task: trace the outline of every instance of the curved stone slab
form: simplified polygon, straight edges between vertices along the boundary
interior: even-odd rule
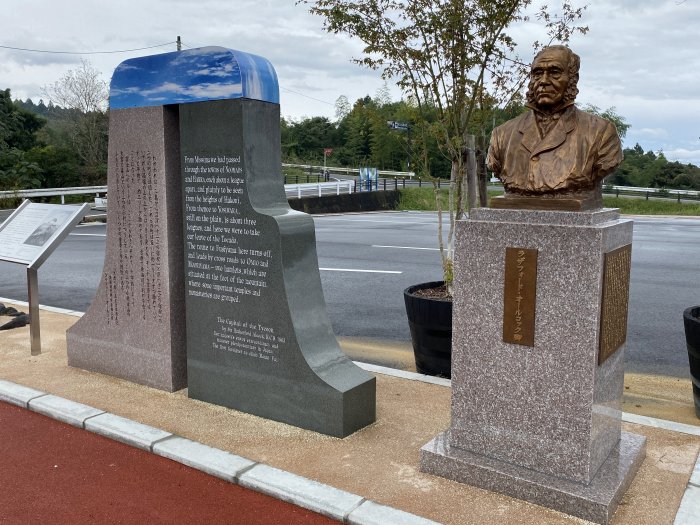
[[[312,217],[289,208],[283,189],[280,166],[279,105],[244,99],[184,104],[180,110],[181,157],[184,209],[188,382],[189,396],[342,438],[375,420],[375,379],[354,365],[341,351],[332,332],[322,292],[315,245],[315,233]]]
[[[124,61],[115,69],[110,86],[110,110],[133,107],[160,106],[223,99],[246,98],[279,104],[279,93],[276,72],[268,60],[259,56],[221,47],[212,46],[135,58]]]

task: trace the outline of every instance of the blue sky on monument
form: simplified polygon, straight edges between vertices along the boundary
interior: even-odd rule
[[[274,65],[279,81],[282,114],[287,117],[322,116],[335,117],[334,101],[343,94],[352,102],[365,95],[374,96],[383,83],[378,74],[351,63],[351,58],[360,54],[361,44],[344,36],[324,33],[321,19],[308,14],[304,6],[296,6],[293,0],[123,0],[119,2],[76,0],[65,2],[46,0],[4,0],[0,28],[0,45],[43,50],[85,52],[130,49],[172,42],[180,35],[185,49],[212,45],[226,47],[265,57]],[[697,40],[700,23],[700,3],[693,0],[591,0],[583,21],[591,29],[586,36],[575,36],[570,45],[582,58],[579,103],[590,103],[605,109],[612,106],[632,125],[624,142],[629,148],[638,142],[646,150],[663,150],[668,159],[700,164],[700,45]],[[67,70],[77,68],[81,56],[18,51],[0,48],[0,89],[11,88],[14,98],[42,98],[41,87],[59,79]],[[126,53],[83,55],[109,80],[116,66],[126,59],[175,50],[174,44],[149,50]],[[531,59],[531,42],[543,36],[534,31],[533,24],[522,24],[510,30],[520,44],[519,53],[523,59]],[[400,99],[400,92],[390,85],[393,98]]]

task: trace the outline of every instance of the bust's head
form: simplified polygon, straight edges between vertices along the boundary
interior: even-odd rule
[[[579,76],[580,58],[567,47],[558,45],[544,48],[536,55],[531,67],[530,78],[526,95],[528,106],[542,112],[555,112],[573,104],[578,91],[577,85]]]

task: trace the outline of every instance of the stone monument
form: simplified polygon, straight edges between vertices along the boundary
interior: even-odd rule
[[[181,228],[172,226],[182,223],[178,126],[178,106],[118,107],[112,103],[110,110],[108,157],[108,223],[105,261],[101,281],[94,299],[84,316],[67,331],[68,365],[119,377],[164,390],[175,391],[187,386],[184,319],[183,239]]]
[[[164,315],[178,318],[178,368],[183,378],[185,357],[188,396],[342,438],[375,421],[375,378],[355,365],[342,353],[332,332],[322,292],[316,252],[314,224],[310,216],[290,209],[285,195],[281,171],[279,95],[276,74],[271,64],[262,57],[217,47],[210,47],[129,60],[119,65],[112,80],[110,103],[128,124],[125,141],[144,141],[133,149],[153,152],[161,139],[157,133],[135,133],[134,116],[154,123],[153,115],[171,115],[165,149],[172,153],[165,184],[177,197],[171,221],[162,227],[173,239],[172,253],[178,257],[161,287],[177,288],[177,301],[163,307]],[[120,229],[116,246],[128,253],[142,229]],[[169,353],[158,341],[141,332],[142,350]],[[135,196],[128,202],[116,201],[119,210],[140,198],[139,180],[129,180],[127,187]],[[101,308],[101,318],[83,322],[85,330],[110,320],[110,307]],[[107,351],[122,368],[130,362],[111,349]],[[155,264],[153,259],[134,257],[135,268]],[[106,288],[120,300],[123,288],[117,283]],[[161,297],[161,288],[151,287],[147,297]],[[116,273],[119,279],[127,266],[123,262]],[[110,212],[114,200],[110,186]],[[143,326],[153,326],[150,317]]]
[[[490,166],[504,182],[507,193],[493,208],[473,209],[468,220],[457,224],[454,295],[451,427],[421,449],[421,470],[540,504],[595,522],[607,524],[645,456],[645,438],[621,431],[621,404],[633,222],[619,219],[619,210],[601,208],[600,178],[613,170],[621,158],[619,137],[606,121],[582,113],[573,106],[578,74],[578,57],[562,46],[551,46],[534,58],[528,97],[532,111],[494,130],[489,155]]]

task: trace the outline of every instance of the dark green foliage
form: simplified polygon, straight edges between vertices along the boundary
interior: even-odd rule
[[[0,190],[16,190],[40,187],[41,181],[41,169],[37,164],[29,160],[25,152],[16,148],[5,148],[0,150]]]
[[[10,90],[0,91],[0,149],[5,148],[22,150],[26,150],[36,145],[37,142],[36,133],[45,123],[44,119],[21,108],[12,101],[11,97]]]
[[[415,128],[417,109],[404,101],[392,102],[380,89],[380,95],[373,99],[368,96],[357,100],[349,111],[340,113],[335,123],[323,117],[307,118],[296,122],[282,119],[281,126],[283,162],[322,165],[324,148],[332,148],[334,152],[326,159],[329,166],[355,167],[364,166],[376,167],[382,170],[403,171],[417,171],[419,155],[422,147],[419,143],[421,138]],[[443,178],[450,178],[450,160],[440,152],[436,138],[428,137],[429,162],[431,174]],[[406,123],[412,128],[408,131],[392,129],[387,123],[391,121]]]
[[[81,185],[81,167],[79,159],[74,151],[68,147],[51,145],[33,148],[26,153],[26,158],[37,165],[43,174],[42,187],[72,187]]]
[[[85,113],[76,109],[65,109],[50,103],[46,106],[41,99],[38,105],[29,100],[12,102],[10,90],[0,91],[0,190],[14,190],[44,187],[65,187],[87,185],[101,185],[106,183],[106,168],[108,113],[98,110]]]
[[[683,164],[677,161],[669,162],[662,152],[656,154],[652,151],[646,151],[638,143],[632,148],[623,149],[624,160],[613,174],[608,177],[607,184],[657,188],[700,190],[700,168],[691,164]]]

